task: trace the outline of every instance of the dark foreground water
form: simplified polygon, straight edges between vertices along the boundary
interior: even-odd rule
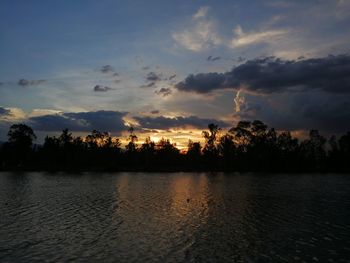
[[[100,173],[72,174],[25,173],[21,174],[7,173],[0,173],[0,262],[68,261],[139,262],[272,262],[318,261],[323,262],[350,262],[350,175],[290,175],[179,173],[157,173],[153,174],[131,173],[99,174]]]

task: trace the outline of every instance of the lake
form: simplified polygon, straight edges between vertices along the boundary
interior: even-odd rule
[[[328,174],[300,174],[296,175],[280,174],[170,173],[86,173],[79,174],[50,173],[20,173],[0,172],[0,262],[54,261],[153,262],[293,262],[350,262],[350,175]]]

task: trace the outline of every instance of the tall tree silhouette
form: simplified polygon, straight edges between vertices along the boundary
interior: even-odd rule
[[[220,129],[218,126],[218,125],[212,123],[208,125],[209,132],[207,131],[203,131],[202,134],[205,139],[205,147],[204,145],[203,153],[206,155],[215,155],[217,152],[216,144],[217,142],[217,136],[220,130]]]
[[[28,126],[24,124],[13,124],[10,128],[8,134],[8,140],[12,145],[18,149],[25,150],[31,149],[33,142],[36,138],[36,136],[31,127]]]
[[[136,142],[138,141],[138,137],[136,136],[134,132],[134,128],[132,127],[130,127],[128,131],[129,131],[129,142],[126,146],[126,149],[128,153],[132,153],[136,152],[137,148]]]
[[[10,128],[8,134],[7,133],[8,139],[8,144],[4,147],[8,148],[9,158],[10,163],[17,165],[23,165],[27,161],[30,156],[32,149],[33,142],[36,138],[35,134],[31,127],[30,127],[25,124],[13,124]]]
[[[248,147],[250,144],[252,139],[251,126],[251,122],[247,121],[239,121],[236,126],[232,128],[228,131],[233,135],[233,138],[238,146],[238,150],[242,153],[244,153],[248,151]]]
[[[67,128],[63,130],[61,135],[60,135],[58,139],[59,141],[60,146],[64,148],[64,149],[68,149],[71,145],[73,140],[72,132],[71,134]]]
[[[300,146],[302,154],[303,154],[304,161],[304,165],[306,166],[308,170],[320,170],[324,164],[325,158],[326,157],[325,144],[327,140],[321,135],[319,134],[318,130],[310,130],[309,135],[309,139],[306,140],[302,142]]]
[[[156,148],[155,142],[152,141],[150,137],[146,137],[146,138],[143,144],[141,145],[140,150],[140,155],[142,164],[146,167],[147,167],[151,166],[154,161],[156,150],[155,146]]]
[[[234,164],[235,160],[234,160],[236,152],[236,147],[233,140],[233,136],[232,135],[227,133],[227,134],[224,135],[220,137],[218,145],[218,152],[221,157],[222,157],[224,162],[224,166],[228,166],[232,167]]]

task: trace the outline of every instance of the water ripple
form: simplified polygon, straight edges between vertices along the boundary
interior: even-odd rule
[[[0,262],[48,262],[65,261],[84,262],[88,261],[121,262],[267,262],[275,261],[284,262],[345,262],[350,260],[350,177],[346,175],[284,175],[179,173],[167,174],[163,173],[151,174],[133,173],[69,175],[65,174],[30,173],[26,174],[0,173]]]

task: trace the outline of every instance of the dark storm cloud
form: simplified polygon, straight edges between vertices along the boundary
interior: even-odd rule
[[[133,118],[140,123],[141,128],[157,129],[161,129],[180,128],[192,127],[196,128],[203,129],[207,128],[208,124],[213,123],[217,124],[221,127],[228,127],[229,125],[222,121],[212,119],[200,118],[196,116],[170,118],[162,116],[156,117],[150,117],[148,116],[146,117],[137,116]]]
[[[303,113],[303,117],[305,118],[309,125],[311,125],[323,131],[336,132],[343,132],[350,131],[350,101],[337,104],[329,105],[331,104],[314,105],[306,107]]]
[[[38,116],[29,118],[27,122],[34,130],[41,131],[60,131],[67,128],[71,131],[82,132],[90,132],[95,129],[101,131],[106,131],[120,134],[122,131],[126,131],[128,127],[124,125],[123,117],[125,117],[127,113],[125,112],[111,111],[98,111],[94,112],[62,113],[61,114]],[[135,116],[133,117],[140,125],[140,129],[162,129],[166,130],[172,128],[183,128],[190,127],[202,129],[206,129],[209,123],[213,123],[217,124],[221,127],[228,127],[229,125],[225,122],[213,119],[200,118],[196,116],[170,118],[162,116],[154,117]],[[157,110],[152,112],[156,114]]]
[[[251,120],[258,119],[264,121],[270,126],[280,130],[304,130],[317,129],[326,134],[337,133],[342,133],[350,130],[350,94],[332,94],[319,91],[310,90],[310,91],[301,93],[281,94],[278,93],[269,95],[267,101],[266,96],[255,96],[247,94],[246,100],[240,111],[235,113],[241,119]]]
[[[96,92],[106,92],[110,90],[114,90],[113,89],[107,86],[97,85],[95,85],[93,90]]]
[[[0,107],[0,117],[3,116],[7,116],[11,114],[11,111],[7,109]]]
[[[23,86],[27,86],[38,85],[45,82],[47,81],[43,79],[37,80],[31,80],[25,79],[21,79],[18,81],[18,85]]]
[[[156,91],[154,92],[158,95],[162,95],[161,96],[165,97],[171,94],[172,92],[173,91],[169,88],[160,88],[162,89]]]
[[[350,93],[350,55],[340,55],[338,56],[330,56],[322,58],[307,59],[294,61],[284,60],[273,57],[261,58],[248,61],[234,68],[230,71],[225,73],[201,73],[195,75],[191,74],[183,81],[176,84],[175,86],[178,90],[199,93],[208,93],[217,89],[232,89],[237,90],[243,88],[249,91],[265,94],[295,90],[308,90],[317,89],[331,93]]]
[[[97,111],[95,112],[62,113],[61,114],[32,117],[28,120],[30,124],[34,130],[45,131],[59,131],[65,128],[67,128],[72,131],[90,132],[95,129],[97,130],[104,131],[119,133],[122,131],[127,130],[127,128],[124,124],[123,117],[127,114],[126,112],[110,111]]]
[[[161,80],[161,76],[157,74],[154,72],[149,72],[146,77],[147,80],[149,81],[156,82]]]
[[[221,57],[219,56],[215,57],[211,56],[208,56],[206,60],[209,61],[216,61],[221,59]]]
[[[110,65],[105,65],[101,67],[100,70],[102,73],[112,73],[114,72],[114,68]]]
[[[185,80],[176,84],[175,87],[176,88],[181,91],[193,92],[200,93],[208,93],[214,90],[219,89],[228,88],[224,85],[225,81],[225,77],[226,78],[224,73],[201,73],[196,75],[190,74],[192,75],[187,76]]]

